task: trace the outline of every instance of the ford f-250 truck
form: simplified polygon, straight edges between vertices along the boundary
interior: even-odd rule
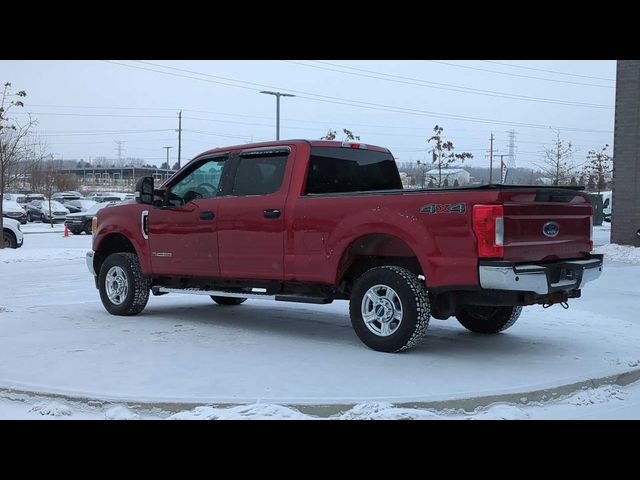
[[[579,297],[584,284],[600,276],[604,257],[592,254],[592,205],[579,188],[497,185],[437,190],[403,190],[397,166],[389,149],[355,143],[295,140],[236,146],[207,151],[189,162],[158,189],[150,176],[138,180],[135,201],[101,209],[94,220],[93,251],[87,253],[87,262],[106,310],[115,315],[136,315],[145,308],[151,291],[155,296],[173,292],[207,295],[220,305],[238,305],[250,298],[323,304],[348,299],[352,325],[361,341],[377,351],[394,352],[414,346],[425,334],[431,317],[444,320],[454,315],[463,326],[476,333],[498,333],[514,324],[525,305],[566,303],[568,299]]]

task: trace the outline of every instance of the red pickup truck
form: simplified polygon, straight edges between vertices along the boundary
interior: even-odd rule
[[[105,308],[114,315],[136,315],[144,309],[150,296],[175,292],[208,295],[219,305],[239,305],[248,298],[324,304],[349,299],[351,323],[360,339],[375,351],[396,352],[413,346],[425,335],[430,318],[445,319],[455,316],[463,326],[476,333],[498,333],[516,322],[524,305],[551,305],[579,297],[583,285],[601,275],[603,256],[592,254],[592,205],[579,188],[508,185],[489,185],[439,190],[403,190],[397,166],[389,150],[371,145],[325,141],[291,140],[212,149],[193,159],[157,189],[151,177],[138,179],[135,201],[101,209],[93,222],[93,249],[86,257]]]

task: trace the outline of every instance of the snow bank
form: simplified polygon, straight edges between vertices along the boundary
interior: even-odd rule
[[[603,254],[605,255],[605,261],[608,260],[615,261],[637,265],[640,265],[640,248],[636,247],[616,244],[606,244],[598,247],[594,249],[594,253]]]
[[[43,401],[36,404],[31,407],[30,411],[39,413],[44,416],[67,416],[71,415],[72,411],[68,406],[58,402],[54,401]]]
[[[197,407],[192,410],[188,411],[179,412],[169,417],[169,419],[180,420],[264,420],[275,419],[279,420],[290,419],[300,420],[314,418],[303,414],[297,410],[284,406],[273,404],[259,404],[243,405],[225,408],[219,408],[207,406]]]
[[[105,418],[108,420],[132,420],[139,419],[139,415],[127,408],[128,407],[118,405],[110,408],[105,412]]]

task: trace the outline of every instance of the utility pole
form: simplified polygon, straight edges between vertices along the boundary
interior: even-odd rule
[[[115,142],[117,145],[118,162],[121,163],[122,159],[122,150],[123,150],[122,146],[124,143],[123,141],[119,140],[115,141]]]
[[[181,167],[181,135],[182,131],[181,124],[181,115],[182,111],[180,110],[178,115],[179,119],[178,138],[178,169],[182,168]]]
[[[489,180],[489,184],[492,184],[493,172],[493,145],[494,137],[493,133],[491,133],[490,144],[490,165]]]
[[[500,183],[502,183],[503,179],[503,170],[504,166],[503,157],[506,155],[501,154],[500,157],[501,161],[500,166]]]
[[[285,93],[268,91],[262,91],[259,93],[272,95],[276,97],[276,140],[280,140],[280,97],[295,97],[295,95]]]
[[[171,146],[166,146],[162,148],[166,149],[167,154],[167,158],[166,162],[168,166],[169,164],[169,150],[174,147]]]

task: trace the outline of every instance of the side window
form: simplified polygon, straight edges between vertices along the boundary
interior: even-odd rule
[[[169,191],[168,201],[170,205],[176,206],[183,205],[197,199],[203,199],[215,197],[219,194],[219,190],[222,174],[226,159],[216,158],[205,162],[201,164],[172,186]]]
[[[238,196],[255,195],[267,195],[275,192],[280,189],[283,181],[286,164],[287,156],[283,154],[281,155],[273,155],[240,157],[237,171],[235,177],[232,191],[232,195]]]
[[[390,153],[359,149],[327,147],[312,147],[305,194],[316,194],[379,191],[397,189],[402,189],[402,183],[395,161]]]

